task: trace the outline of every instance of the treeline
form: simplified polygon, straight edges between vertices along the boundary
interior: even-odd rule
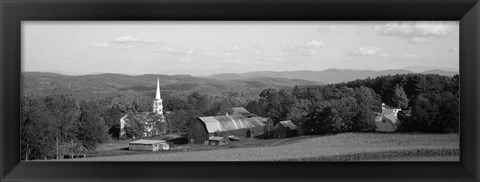
[[[374,121],[375,117],[374,113],[380,111],[381,100],[379,95],[375,93],[372,89],[365,87],[353,88],[337,85],[297,87],[291,89],[267,89],[261,92],[259,99],[249,102],[246,107],[250,111],[261,116],[270,118],[276,123],[283,120],[292,120],[299,128],[301,134],[330,134],[342,132],[366,132],[375,130],[375,125]]]
[[[25,97],[22,100],[21,123],[21,155],[24,160],[51,158],[60,158],[64,154],[69,155],[72,153],[79,153],[88,150],[94,149],[97,144],[108,140],[107,128],[103,119],[100,114],[101,109],[97,102],[89,101],[85,101],[77,102],[74,98],[63,95],[54,95],[51,96],[31,98]]]
[[[291,120],[299,126],[301,134],[330,134],[342,132],[363,132],[375,130],[375,116],[381,114],[381,102],[393,107],[398,107],[411,112],[399,112],[400,124],[397,131],[412,132],[431,132],[435,133],[458,132],[459,120],[459,76],[448,77],[431,74],[409,74],[405,75],[392,75],[353,81],[345,83],[333,84],[322,86],[316,86],[296,87],[292,89],[266,89],[259,94],[260,98],[247,103],[247,110],[264,117],[272,118],[274,122],[285,120]]]
[[[53,159],[60,158],[64,155],[83,153],[95,149],[99,144],[119,137],[120,127],[120,118],[127,114],[132,115],[143,112],[152,112],[153,98],[152,94],[145,95],[145,93],[132,91],[126,91],[101,98],[90,99],[71,94],[33,95],[24,95],[22,99],[21,122],[21,155],[23,160],[42,159]],[[172,95],[168,94],[162,95],[164,111],[170,111],[166,115],[170,132],[185,132],[189,127],[191,122],[198,117],[225,113],[229,107],[246,105],[247,101],[241,93],[229,92],[213,97],[195,92],[188,95],[180,94]],[[143,122],[128,130],[130,136],[143,136]]]
[[[353,87],[365,86],[371,88],[381,96],[383,102],[389,105],[411,110],[411,116],[403,112],[399,113],[399,118],[402,122],[398,129],[399,131],[416,132],[443,133],[458,132],[459,128],[459,102],[460,104],[459,78],[458,74],[451,77],[432,74],[409,74],[405,75],[382,76],[372,79],[358,80],[342,84],[346,86]],[[398,99],[400,94],[403,99]]]

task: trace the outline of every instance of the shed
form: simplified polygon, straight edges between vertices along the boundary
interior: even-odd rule
[[[265,125],[260,117],[256,117],[248,118],[242,115],[229,115],[227,116],[218,116],[200,117],[192,123],[189,133],[189,138],[191,142],[193,138],[193,143],[203,143],[209,140],[209,137],[214,136],[222,136],[227,137],[231,135],[241,138],[246,138],[258,136],[263,134]]]
[[[224,137],[213,136],[209,138],[208,144],[211,145],[227,145],[229,143],[229,139],[228,139]]]
[[[296,125],[290,120],[285,120],[287,121],[281,121],[277,123],[274,127],[274,136],[277,138],[289,137],[296,136],[298,133],[298,129]]]
[[[172,146],[168,143],[160,143],[159,142],[160,146],[159,150],[168,150],[174,147],[169,147]]]
[[[164,150],[165,148],[165,143],[167,146],[167,150],[169,149],[168,145],[165,140],[148,140],[140,139],[142,140],[137,140],[129,143],[129,150],[144,151],[153,151]]]

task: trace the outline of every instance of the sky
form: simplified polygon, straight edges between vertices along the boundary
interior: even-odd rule
[[[401,69],[407,68],[414,71],[420,71],[435,68],[451,71],[459,71],[459,25],[457,21],[437,21],[433,22],[403,21],[386,22],[380,21],[369,22],[293,21],[261,21],[257,22],[219,21],[138,21],[133,22],[111,21],[102,22],[22,21],[22,71],[38,71],[71,74],[117,73],[134,75],[149,74],[185,74],[200,76],[222,73],[243,73],[255,71],[291,71],[304,70],[319,71],[332,68],[341,69],[370,70]]]

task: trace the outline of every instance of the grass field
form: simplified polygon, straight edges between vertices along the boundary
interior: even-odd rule
[[[391,134],[387,133],[345,133],[331,136],[318,136],[298,137],[286,139],[258,140],[248,139],[237,143],[233,142],[226,146],[219,147],[215,146],[194,145],[190,146],[193,150],[187,151],[165,152],[151,152],[133,153],[126,155],[95,157],[73,160],[104,161],[459,161],[459,138],[458,134],[403,134],[395,133]]]

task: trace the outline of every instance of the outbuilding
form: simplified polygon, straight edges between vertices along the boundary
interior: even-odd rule
[[[168,143],[160,143],[159,142],[160,146],[159,150],[169,150],[170,148],[174,148],[169,146],[172,146]]]
[[[129,150],[142,151],[152,151],[167,150],[169,149],[169,145],[167,144],[165,140],[148,140],[140,139],[142,140],[137,140],[129,143]]]
[[[224,137],[213,136],[209,138],[208,144],[211,145],[227,145],[229,143],[229,139],[228,139]]]
[[[287,121],[281,121],[277,123],[274,127],[274,135],[276,138],[280,138],[296,136],[298,133],[298,129],[296,125],[290,120],[285,120]]]

